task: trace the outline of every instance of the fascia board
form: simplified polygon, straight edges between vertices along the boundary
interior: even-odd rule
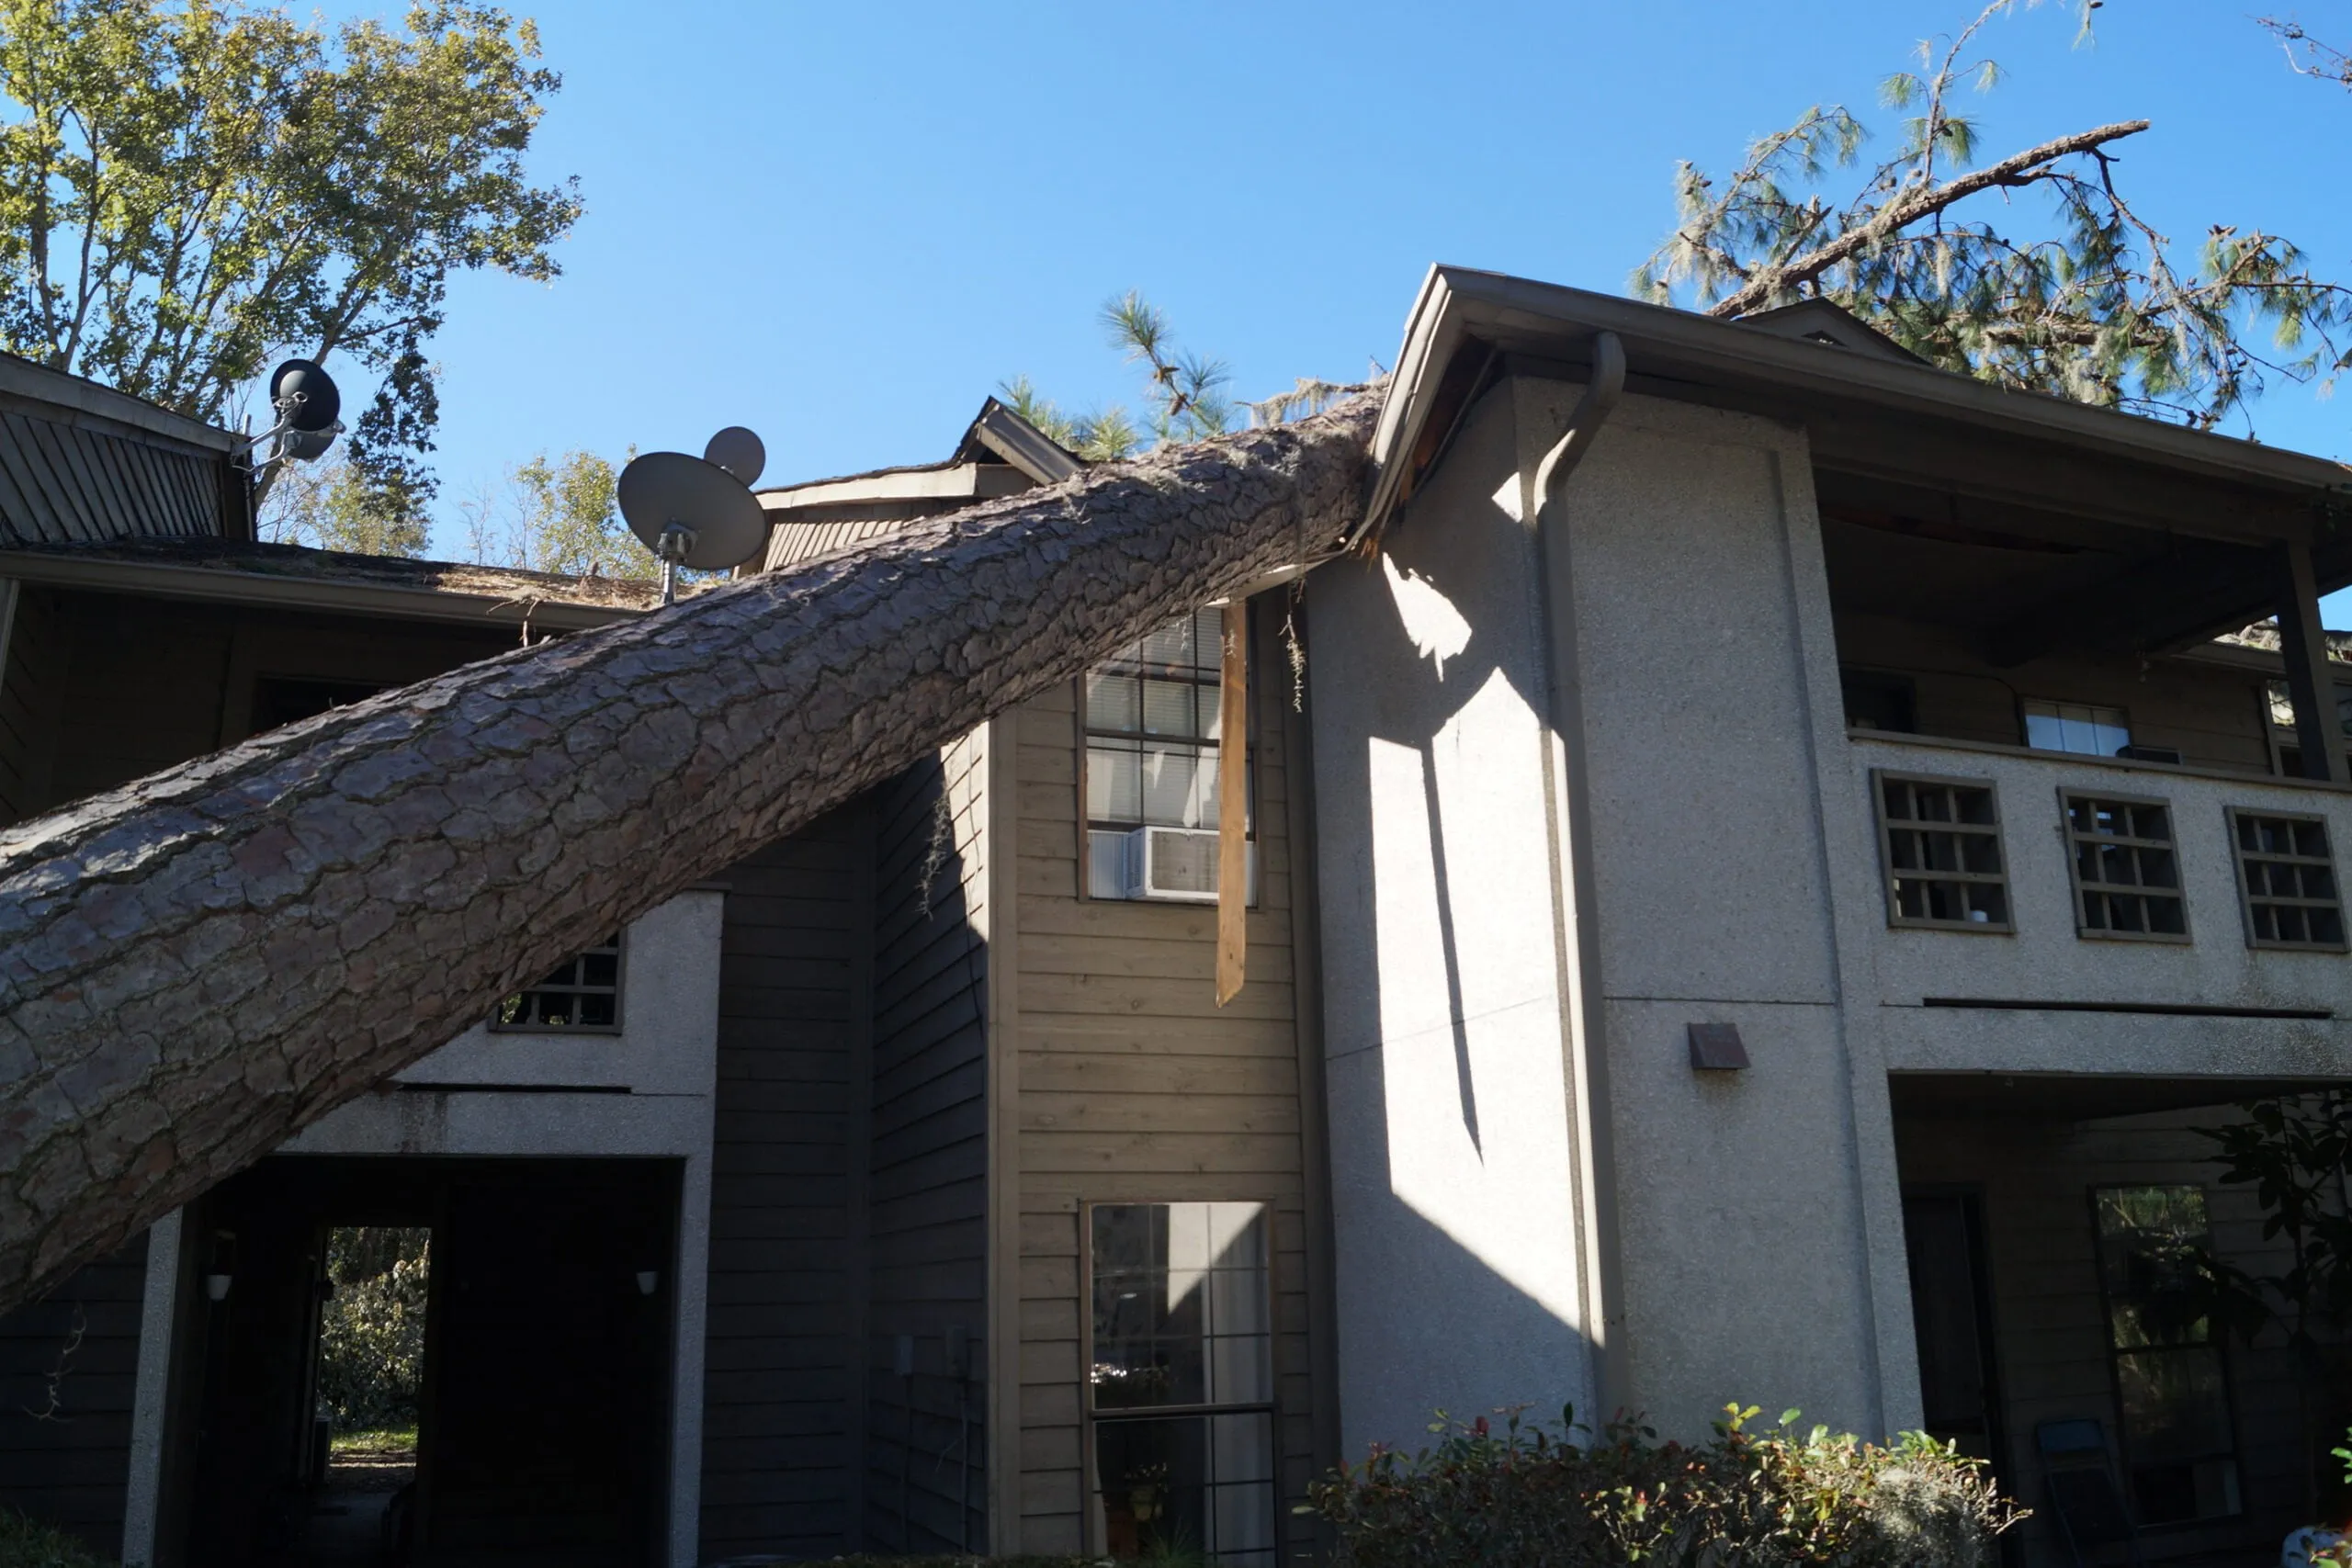
[[[0,391],[31,403],[88,415],[144,434],[157,435],[200,449],[223,454],[233,452],[240,438],[229,432],[112,389],[10,355],[0,355]]]
[[[1417,304],[1373,450],[1380,468],[1366,526],[1379,522],[1403,478],[1400,458],[1419,434],[1417,408],[1466,337],[1567,344],[1606,330],[1621,336],[1636,374],[1788,391],[2075,448],[2096,455],[2299,495],[2352,485],[2352,468],[2327,459],[2030,392],[2007,391],[1959,374],[1781,337],[1670,308],[1471,269],[1434,267]]]
[[[646,610],[521,597],[508,599],[377,584],[342,582],[153,563],[70,559],[40,553],[0,551],[0,579],[85,591],[470,625],[497,621],[556,630],[586,629],[643,615]]]

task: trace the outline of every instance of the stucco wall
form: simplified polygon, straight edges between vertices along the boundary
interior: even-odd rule
[[[1590,1409],[1576,1128],[1560,956],[1564,914],[1546,829],[1556,801],[1546,757],[1544,661],[1535,539],[1524,525],[1511,393],[1506,385],[1474,409],[1445,463],[1388,531],[1379,562],[1338,562],[1310,579],[1310,655],[1340,1353],[1342,1453],[1357,1458],[1371,1440],[1419,1446],[1436,1408],[1464,1417],[1510,1404],[1555,1416],[1565,1403]]]
[[[1611,1398],[1642,1409],[1666,1431],[1696,1434],[1730,1400],[1803,1409],[1813,1418],[1869,1432],[1883,1423],[1864,1142],[1857,1134],[1857,1070],[1849,1042],[1820,760],[1843,739],[1826,589],[1803,433],[1762,418],[1627,397],[1544,520],[1559,683],[1573,694],[1564,742],[1588,829],[1576,850],[1589,865],[1609,1087],[1621,1323],[1611,1320]],[[1566,424],[1577,386],[1521,381],[1519,465],[1529,473]],[[1738,1073],[1698,1074],[1690,1064],[1686,1028],[1694,1021],[1737,1025],[1753,1065]]]

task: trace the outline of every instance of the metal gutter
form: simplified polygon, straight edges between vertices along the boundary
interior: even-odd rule
[[[1397,502],[1432,390],[1461,344],[1473,338],[1511,346],[1547,344],[1574,350],[1605,331],[1622,338],[1638,373],[1736,389],[1782,391],[2076,449],[2087,454],[2297,495],[2352,486],[2352,468],[2335,461],[2033,393],[2007,391],[1956,373],[1829,347],[1673,309],[1478,270],[1441,265],[1431,268],[1413,308],[1396,372],[1374,441],[1378,469],[1363,532],[1377,527]]]
[[[0,579],[48,586],[192,601],[215,602],[463,624],[493,621],[549,630],[580,630],[635,618],[650,609],[591,604],[520,595],[509,598],[381,584],[330,581],[151,563],[69,558],[40,552],[0,551]]]

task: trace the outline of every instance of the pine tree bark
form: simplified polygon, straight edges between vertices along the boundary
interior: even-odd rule
[[[1377,398],[1365,393],[1306,421],[1182,448],[921,525],[860,553],[726,586],[642,619],[508,654],[280,729],[0,833],[0,1307],[31,1297],[485,1016],[500,998],[633,918],[917,761],[940,743],[1075,674],[1152,626],[1287,564],[1325,558],[1359,513]]]

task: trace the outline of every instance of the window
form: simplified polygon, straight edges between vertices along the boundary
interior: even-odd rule
[[[1259,1202],[1102,1203],[1090,1208],[1091,1331],[1087,1397],[1092,1466],[1091,1524],[1096,1548],[1114,1557],[1185,1558],[1242,1568],[1272,1568],[1277,1560],[1273,1388],[1267,1206]]]
[[[2062,790],[2061,797],[2071,849],[2070,869],[2075,891],[2078,936],[2179,942],[2188,941],[2184,896],[2167,804],[2160,800],[2103,794],[2092,795]]]
[[[1990,782],[1873,772],[1890,925],[2003,933],[2011,930],[1995,791]]]
[[[2325,822],[2315,817],[2281,815],[2231,808],[2229,815],[2248,943],[2256,948],[2344,951],[2346,945],[2341,900],[2335,879]]]
[[[494,1030],[580,1032],[617,1032],[620,1026],[621,935],[616,934],[606,942],[572,955],[537,985],[503,1000],[490,1025]]]
[[[1218,813],[1223,612],[1208,607],[1152,633],[1094,670],[1085,678],[1085,817],[1089,897],[1110,898],[1136,897],[1147,887],[1164,887],[1174,896],[1215,897]],[[1149,842],[1137,841],[1138,829],[1179,829]],[[1146,853],[1156,876],[1146,880]]]
[[[1848,728],[1914,734],[1917,730],[1916,682],[1907,675],[1849,667],[1840,667],[1841,692]]]
[[[2182,1185],[2099,1188],[2092,1192],[2100,1280],[2129,1483],[2140,1521],[2150,1525],[2233,1516],[2240,1507],[2233,1431],[2221,1347],[2203,1304],[2203,1263],[2211,1242],[2203,1193],[2198,1187]]]
[[[2127,716],[2123,709],[2037,699],[2024,699],[2022,704],[2027,744],[2031,748],[2104,757],[2117,756],[2132,744]]]

